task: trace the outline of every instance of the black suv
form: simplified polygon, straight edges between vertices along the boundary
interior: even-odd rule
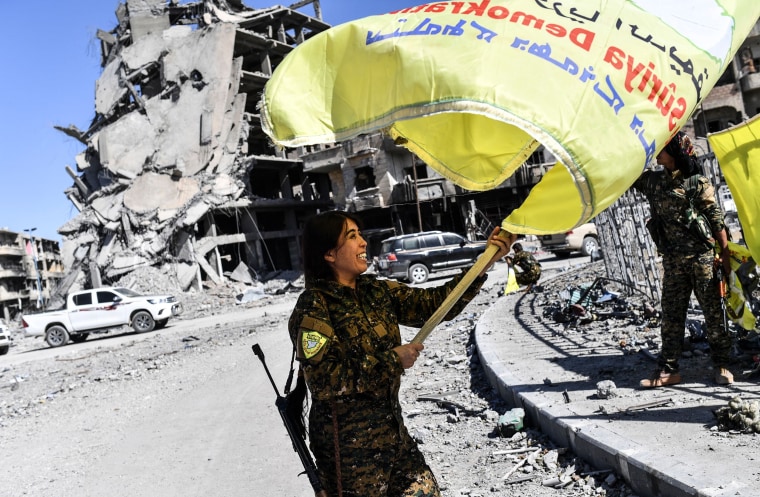
[[[413,234],[403,235],[383,240],[378,261],[378,271],[381,276],[406,280],[415,283],[422,283],[426,281],[430,273],[471,266],[485,250],[487,241],[471,242],[455,233],[436,231],[429,231]]]

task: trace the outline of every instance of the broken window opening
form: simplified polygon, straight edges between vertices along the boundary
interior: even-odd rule
[[[408,167],[404,168],[404,177],[414,178],[415,171],[416,169],[416,176],[418,180],[424,179],[428,178],[428,172],[427,167],[423,164],[417,164],[413,167]]]
[[[193,30],[197,29],[202,21],[202,17],[204,13],[205,7],[204,2],[193,3],[185,0],[186,5],[170,5],[168,9],[170,25],[188,25],[193,27]]]
[[[248,142],[247,140],[248,150],[250,155],[272,155],[272,150],[269,144],[268,138],[259,128],[257,129],[252,126],[249,131]]]
[[[283,174],[281,169],[270,169],[256,164],[251,170],[249,176],[249,180],[251,187],[251,193],[255,196],[263,198],[274,199],[288,198],[288,193],[292,196],[292,192],[284,193],[283,188],[290,180],[288,174]],[[294,184],[300,184],[299,180]]]
[[[332,184],[329,174],[319,173],[308,173],[302,185],[302,189],[306,200],[318,200],[327,201],[331,200],[333,195]]]
[[[708,132],[711,133],[715,133],[720,131],[724,129],[722,122],[719,120],[712,120],[714,121],[709,121],[707,126],[708,128]]]
[[[289,240],[282,238],[277,238],[275,239],[266,239],[262,241],[266,251],[270,254],[270,261],[275,266],[270,269],[274,271],[283,270],[290,270],[294,269],[292,263],[290,255]]]
[[[113,181],[113,176],[109,170],[104,168],[98,171],[97,175],[98,181],[100,188],[104,188],[110,185]]]
[[[356,176],[355,183],[356,190],[359,191],[365,190],[376,187],[373,167],[366,166],[364,167],[356,168],[355,171]]]

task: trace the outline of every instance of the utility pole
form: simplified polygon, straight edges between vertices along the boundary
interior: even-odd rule
[[[29,233],[31,247],[33,259],[36,275],[37,297],[37,309],[43,307],[44,300],[43,302],[42,290],[41,277],[39,269],[36,246],[34,238],[33,233],[37,228],[36,227],[32,228],[23,230]]]
[[[418,180],[416,166],[416,157],[412,152],[411,156],[412,160],[412,165],[413,177],[415,189],[415,194],[419,231],[422,232],[423,230],[422,219],[420,205],[418,184]]]

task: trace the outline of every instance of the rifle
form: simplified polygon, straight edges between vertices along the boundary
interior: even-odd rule
[[[300,413],[301,409],[294,409],[291,405],[289,409],[289,402],[292,403],[295,399],[290,397],[288,390],[292,376],[288,378],[285,394],[287,396],[281,396],[266,363],[263,351],[257,343],[252,346],[253,353],[260,359],[276,395],[276,399],[275,404],[292,443],[294,451],[298,454],[308,479],[315,493],[315,497],[327,497],[327,493],[323,488],[318,476],[316,466],[306,445],[305,440],[305,433],[302,422],[299,415],[293,411]],[[303,398],[298,398],[297,402],[302,402]]]
[[[730,336],[728,313],[727,302],[728,297],[727,290],[727,281],[721,260],[716,257],[714,263],[714,277],[718,286],[721,303],[721,307],[723,318],[724,331]]]

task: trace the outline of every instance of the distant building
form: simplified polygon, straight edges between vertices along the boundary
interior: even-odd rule
[[[760,113],[760,20],[758,20],[744,41],[725,71],[686,124],[683,130],[694,139],[696,150],[702,161],[705,174],[710,177],[717,190],[719,201],[729,220],[738,226],[736,206],[707,139],[707,134],[719,132],[739,124]]]
[[[15,232],[2,228],[0,232],[0,304],[2,308],[2,317],[8,323],[21,311],[45,307],[58,283],[65,276],[58,241],[35,237],[26,232]]]
[[[756,23],[736,54],[732,62],[694,113],[688,127],[692,128],[690,134],[698,138],[705,138],[708,133],[718,132],[738,124],[760,113],[760,21]]]

